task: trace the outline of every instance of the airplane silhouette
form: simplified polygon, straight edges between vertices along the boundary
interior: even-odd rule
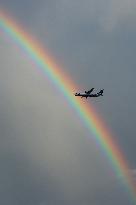
[[[84,92],[86,93],[75,93],[75,96],[81,96],[81,98],[85,98],[84,97],[87,99],[89,97],[96,97],[103,96],[104,89],[102,89],[97,93],[91,94],[94,89],[93,87],[91,90],[87,91]]]

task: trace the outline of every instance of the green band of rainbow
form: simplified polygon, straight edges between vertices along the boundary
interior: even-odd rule
[[[93,107],[89,105],[85,102],[78,99],[73,95],[73,90],[77,90],[77,87],[64,72],[61,68],[56,65],[52,57],[49,57],[48,53],[42,47],[39,42],[38,42],[30,35],[26,33],[24,29],[20,27],[18,23],[14,20],[2,10],[0,12],[0,30],[10,37],[14,43],[18,45],[26,52],[29,57],[42,71],[57,87],[63,94],[72,107],[75,109],[91,133],[93,133],[95,140],[106,154],[117,176],[122,178],[122,181],[130,195],[136,205],[136,188],[134,185],[133,181],[129,172],[129,166],[120,149],[108,130],[101,119],[97,116],[96,112]]]

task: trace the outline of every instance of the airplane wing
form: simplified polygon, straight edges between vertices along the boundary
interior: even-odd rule
[[[87,91],[85,91],[86,94],[90,94],[94,89],[93,87],[91,90]]]

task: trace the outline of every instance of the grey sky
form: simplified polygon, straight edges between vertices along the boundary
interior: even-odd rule
[[[114,173],[99,147],[94,143],[84,125],[78,118],[62,96],[60,92],[54,92],[54,87],[46,78],[37,71],[25,56],[14,48],[13,44],[1,36],[0,39],[0,60],[1,64],[0,87],[0,95],[1,99],[0,108],[0,121],[1,133],[0,154],[1,158],[0,185],[1,204],[40,205],[53,205],[57,204],[64,205],[86,205],[91,204],[96,205],[131,204],[129,196],[125,191],[120,179],[115,177]],[[27,0],[22,1],[12,0],[0,0],[0,6],[12,14],[14,18],[41,42],[64,68],[65,71],[70,75],[72,79],[83,91],[92,87],[105,89],[104,97],[97,99],[90,100],[102,117],[118,142],[126,157],[130,164],[130,168],[135,169],[136,165],[135,157],[136,155],[135,147],[136,143],[135,136],[135,108],[136,96],[135,89],[136,85],[135,76],[136,72],[135,69],[136,63],[135,59],[136,43],[135,39],[136,29],[135,23],[136,17],[136,3],[132,0],[106,1],[94,0],[74,1],[70,0],[46,1],[41,0],[37,1]]]

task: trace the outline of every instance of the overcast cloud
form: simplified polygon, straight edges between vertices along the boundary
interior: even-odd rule
[[[0,113],[0,160],[1,165],[0,174],[0,203],[4,205],[57,205],[115,205],[131,205],[131,198],[125,190],[120,178],[117,177],[113,169],[107,161],[102,151],[92,139],[91,135],[59,91],[53,84],[34,67],[26,56],[13,45],[8,39],[1,35],[0,38]],[[135,181],[136,153],[135,148],[136,144],[135,133],[135,119],[136,113],[135,109],[136,97],[135,89],[136,85],[135,76],[136,72],[135,68],[136,64],[135,56],[136,48],[136,43],[135,39],[136,29],[135,23],[136,17],[136,2],[133,0],[112,0],[108,1],[92,0],[56,0],[41,0],[37,1],[33,0],[26,0],[22,1],[16,0],[0,0],[0,8],[4,8],[8,12],[29,32],[39,40],[69,75],[82,91],[93,87],[97,90],[104,88],[104,95],[102,98],[89,100],[100,114],[118,142],[126,157],[130,165]]]

